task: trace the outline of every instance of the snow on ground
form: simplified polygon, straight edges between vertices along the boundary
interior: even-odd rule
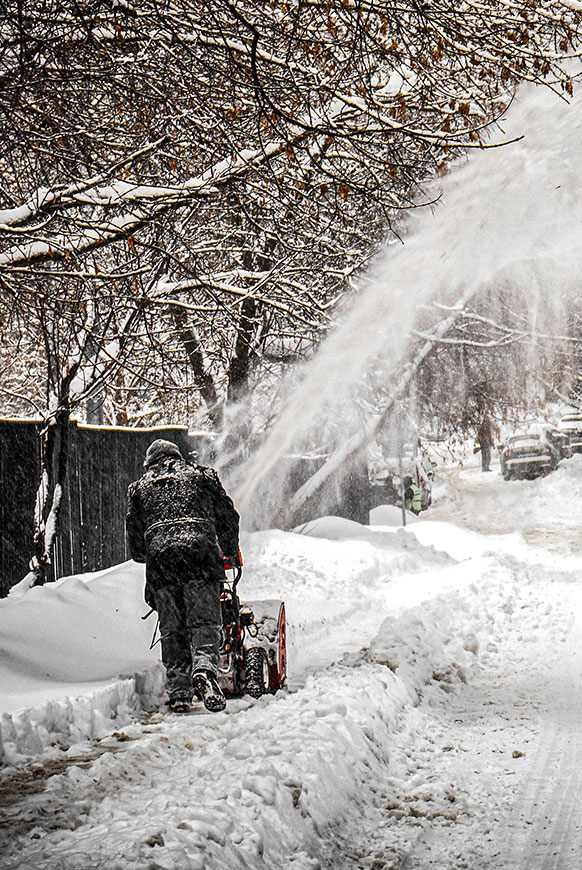
[[[530,543],[558,548],[561,553],[579,551],[579,499],[582,492],[582,454],[575,454],[570,460],[562,461],[555,472],[542,479],[504,481],[497,465],[493,463],[491,474],[481,473],[473,466],[459,471],[450,469],[443,474],[436,488],[435,508],[431,515],[488,533],[503,533],[510,530],[518,532]]]
[[[289,688],[270,697],[229,699],[225,713],[211,714],[197,708],[184,717],[164,713],[163,675],[157,646],[149,651],[153,618],[143,622],[142,568],[132,563],[25,592],[18,588],[0,604],[0,702],[3,769],[0,778],[0,868],[164,868],[388,868],[578,867],[579,840],[571,805],[558,786],[544,787],[558,747],[564,768],[579,759],[577,685],[582,674],[582,634],[575,617],[581,602],[577,505],[582,493],[582,457],[576,456],[544,480],[504,482],[496,469],[487,476],[474,467],[440,473],[433,508],[402,528],[389,508],[372,515],[379,524],[367,528],[340,518],[322,517],[292,533],[271,530],[247,535],[242,542],[246,566],[240,589],[242,598],[282,597],[286,603],[289,627]],[[582,788],[570,774],[569,789],[575,797]],[[553,804],[563,808],[561,823],[552,818]],[[546,864],[544,850],[559,857]]]

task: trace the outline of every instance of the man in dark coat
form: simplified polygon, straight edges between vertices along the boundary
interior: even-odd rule
[[[225,700],[217,679],[222,628],[220,595],[224,578],[223,555],[232,564],[238,564],[239,542],[239,516],[214,470],[185,461],[176,445],[164,440],[156,440],[148,448],[144,459],[145,474],[129,486],[126,524],[129,549],[132,559],[146,564],[145,601],[158,612],[161,636],[162,660],[165,667],[170,709],[181,713],[189,709],[194,693],[208,708],[215,711],[224,709]]]
[[[479,446],[477,449],[481,449],[481,466],[483,472],[491,472],[490,466],[492,449],[495,443],[494,436],[499,434],[499,430],[492,422],[489,416],[485,415],[482,419],[481,423],[477,432],[477,441]]]

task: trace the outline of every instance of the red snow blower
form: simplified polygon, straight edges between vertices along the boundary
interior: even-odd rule
[[[221,600],[224,635],[221,651],[218,681],[225,695],[237,695],[248,694],[255,698],[272,693],[286,686],[286,627],[284,602],[273,599],[250,601],[241,604],[237,592],[237,587],[242,574],[242,559],[239,552],[238,566],[224,561],[225,579]],[[232,571],[232,579],[228,577],[227,571]]]

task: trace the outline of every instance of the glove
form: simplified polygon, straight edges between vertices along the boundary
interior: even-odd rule
[[[243,565],[243,561],[240,549],[237,554],[232,556],[227,556],[223,555],[222,557],[225,571],[233,568],[241,568]]]

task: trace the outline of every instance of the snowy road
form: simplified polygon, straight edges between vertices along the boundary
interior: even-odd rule
[[[582,560],[576,554],[577,527],[570,505],[582,495],[582,457],[577,457],[545,480],[505,483],[498,474],[482,475],[473,468],[441,475],[433,510],[403,530],[364,528],[336,519],[315,523],[306,536],[261,532],[245,541],[247,595],[257,598],[274,589],[287,601],[290,626],[290,690],[270,698],[230,700],[223,715],[196,711],[185,717],[140,714],[118,706],[115,720],[94,725],[98,717],[89,690],[67,708],[76,732],[66,740],[61,707],[45,708],[35,716],[5,712],[1,725],[7,764],[0,786],[0,868],[151,870],[261,868],[393,870],[397,868],[579,870],[582,843],[581,778],[582,624],[574,617],[582,612]],[[140,577],[122,567],[119,574],[96,579],[89,588],[101,613],[121,579],[139,591]],[[77,583],[66,581],[37,599],[42,613],[58,592],[60,602],[88,601]],[[34,622],[36,601],[25,597],[4,612],[15,620],[27,602],[27,623]],[[551,535],[551,551],[530,543],[540,527]],[[9,652],[24,671],[25,651],[14,643]],[[32,758],[27,729],[44,745]],[[45,789],[23,796],[15,792],[40,785]],[[83,755],[102,754],[84,764]],[[81,673],[67,677],[78,685]]]
[[[582,841],[582,821],[580,810],[582,803],[582,709],[580,689],[582,685],[582,625],[576,620],[561,651],[551,683],[546,687],[545,703],[538,715],[540,736],[523,791],[520,813],[522,822],[515,844],[515,867],[574,868],[580,866],[580,845]],[[579,593],[573,596],[572,604],[580,614],[581,597]]]
[[[571,494],[566,487],[546,486],[548,492],[539,492],[546,480],[541,480],[503,481],[496,466],[491,475],[483,474],[479,477],[470,472],[464,473],[455,468],[443,470],[441,478],[444,482],[443,497],[437,501],[431,514],[435,519],[442,519],[488,534],[503,534],[509,531],[519,531],[529,543],[554,551],[562,555],[582,553],[582,525],[576,521],[575,501],[571,501]],[[534,513],[527,509],[532,495],[534,500]],[[567,465],[562,464],[558,473],[562,476]],[[487,496],[481,510],[480,506],[483,495]]]
[[[573,870],[580,867],[582,840],[582,583],[580,560],[548,558],[539,552],[525,561],[530,582],[520,583],[519,630],[504,635],[493,656],[464,689],[442,706],[441,716],[430,719],[441,726],[440,737],[472,758],[460,760],[454,751],[444,766],[438,763],[438,753],[432,753],[431,775],[441,781],[449,778],[463,783],[463,790],[473,809],[464,820],[467,830],[433,825],[412,842],[400,866],[410,868],[440,867],[517,868],[521,870]],[[449,470],[445,497],[437,504],[433,517],[455,521],[492,535],[517,530],[527,542],[565,557],[581,551],[582,531],[568,512],[576,496],[566,464],[555,477],[544,481],[503,482],[500,477]]]

